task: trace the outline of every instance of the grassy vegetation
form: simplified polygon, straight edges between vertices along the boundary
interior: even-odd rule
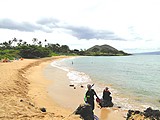
[[[33,44],[26,44],[28,43],[22,40],[17,40],[15,37],[14,39],[6,42],[0,43],[0,59],[4,59],[8,58],[8,59],[12,60],[16,58],[40,58],[53,56],[64,55],[75,55],[74,51],[70,50],[68,46],[67,45],[51,44],[47,43],[47,45],[43,45],[43,43],[37,39],[35,38],[33,38]],[[45,42],[47,41],[46,39]],[[77,56],[77,53],[76,54]]]
[[[11,60],[15,59],[16,58],[40,58],[54,56],[62,55],[73,56],[77,55],[88,56],[115,56],[130,55],[122,51],[118,51],[118,50],[108,45],[104,45],[100,46],[97,45],[87,50],[78,50],[76,49],[72,50],[71,51],[67,45],[63,45],[55,44],[46,43],[47,41],[48,40],[44,40],[44,43],[43,43],[36,38],[33,38],[33,44],[29,44],[26,42],[22,40],[18,40],[15,38],[13,38],[13,39],[6,42],[0,43],[0,59],[4,59],[7,58]]]
[[[4,59],[7,58],[11,60],[12,60],[17,57],[21,57],[19,55],[19,51],[17,50],[8,49],[4,50],[0,50],[0,59]]]

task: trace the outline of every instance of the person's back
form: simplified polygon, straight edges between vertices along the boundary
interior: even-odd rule
[[[98,97],[95,91],[93,91],[95,90],[90,88],[92,87],[89,83],[87,86],[88,89],[85,95],[86,99],[86,101],[85,102],[91,105],[92,109],[93,111],[94,109],[94,94],[98,99]]]
[[[92,88],[91,90],[89,90],[86,92],[87,102],[93,101],[94,99],[95,92]]]

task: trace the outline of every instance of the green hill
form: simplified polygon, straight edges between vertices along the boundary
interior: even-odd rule
[[[131,55],[122,51],[120,51],[113,47],[105,44],[106,45],[100,45],[102,46],[96,45],[86,50],[86,54],[88,55],[99,56],[118,56]]]

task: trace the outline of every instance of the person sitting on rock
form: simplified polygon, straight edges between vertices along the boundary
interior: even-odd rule
[[[111,92],[110,92],[108,87],[106,87],[103,91],[103,93],[102,100],[101,100],[99,105],[102,107],[113,107],[112,98],[110,95],[111,95]]]
[[[103,91],[103,100],[110,101],[112,100],[111,95],[110,97],[111,94],[108,87],[106,87]]]

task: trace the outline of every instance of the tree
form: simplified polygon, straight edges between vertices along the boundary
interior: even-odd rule
[[[24,40],[23,45],[27,45],[27,41],[26,43]]]
[[[54,52],[58,53],[59,51],[59,45],[58,47],[59,43],[58,45],[56,44],[48,44],[48,48],[52,50]]]
[[[20,39],[19,42],[22,43],[22,41],[24,40]]]
[[[10,39],[8,42],[9,47],[10,45],[11,47],[12,42]]]
[[[45,47],[47,47],[46,43],[47,41],[47,39],[44,40],[45,43]]]
[[[25,58],[37,58],[50,57],[52,53],[52,52],[49,48],[45,48],[41,46],[34,45],[31,45],[27,46],[21,46],[20,50],[20,54],[19,52],[20,56],[21,56]]]
[[[38,43],[39,46],[42,46],[42,42],[40,40]]]
[[[14,44],[15,47],[15,43],[18,41],[17,38],[14,37],[12,40],[12,41]]]
[[[60,48],[60,52],[63,53],[69,53],[70,49],[69,48],[67,45],[62,45]]]
[[[32,40],[34,45],[38,42],[38,39],[37,38],[33,38]]]
[[[61,47],[60,46],[57,42],[56,45],[57,47]]]
[[[7,49],[10,49],[11,48],[11,44],[12,42],[11,41],[7,42],[6,41],[2,43],[3,47]]]
[[[20,46],[21,46],[23,41],[21,38],[19,41],[19,43],[17,43],[19,47]]]

